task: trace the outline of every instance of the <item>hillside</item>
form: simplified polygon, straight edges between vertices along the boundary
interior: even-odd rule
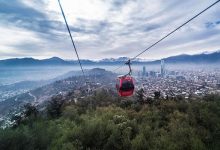
[[[168,99],[168,100],[155,99],[151,101],[147,101],[143,102],[138,96],[127,99],[120,99],[111,91],[101,90],[88,97],[81,98],[75,101],[74,94],[70,92],[67,97],[59,95],[53,98],[47,105],[45,110],[41,111],[31,105],[26,105],[24,112],[19,116],[14,116],[14,125],[12,128],[0,129],[0,149],[23,149],[21,150],[47,149],[62,150],[67,149],[71,150],[98,149],[110,150],[114,149],[119,150],[143,150],[147,149],[156,150],[161,149],[165,150],[176,149],[180,150],[193,149],[209,149],[218,150],[220,145],[220,136],[219,132],[220,128],[220,97],[217,95],[210,95],[202,98],[195,101],[175,100]]]
[[[71,72],[53,80],[49,82],[45,81],[45,82],[49,84],[43,86],[15,96],[0,102],[0,116],[4,116],[5,115],[11,111],[12,112],[19,109],[21,107],[26,103],[34,103],[38,105],[43,105],[41,104],[47,101],[53,96],[59,94],[65,94],[69,92],[70,91],[79,90],[83,93],[85,93],[88,87],[85,84],[84,78],[81,76],[77,76],[75,72],[75,76],[70,76]],[[104,85],[108,86],[112,86],[111,83],[115,83],[114,82],[116,75],[103,69],[95,68],[90,70],[86,70],[87,75],[90,86],[92,89]],[[68,78],[63,78],[66,77]]]

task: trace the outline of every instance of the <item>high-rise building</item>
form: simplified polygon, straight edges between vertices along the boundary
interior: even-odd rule
[[[161,77],[165,77],[165,64],[164,60],[161,60]]]
[[[145,76],[146,74],[146,67],[144,65],[143,68],[142,76]]]
[[[150,71],[149,74],[150,77],[156,77],[156,72],[154,71]]]

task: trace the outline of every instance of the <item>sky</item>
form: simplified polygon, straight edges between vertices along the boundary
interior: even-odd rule
[[[171,31],[208,6],[217,0],[123,0],[60,0],[66,15],[79,55],[81,59],[92,59],[97,60],[106,58],[133,57]],[[75,55],[57,0],[0,0],[0,59],[30,57],[41,59],[47,58],[55,56],[65,59],[77,59]],[[158,59],[183,54],[195,54],[220,50],[220,3],[219,3],[165,40],[139,57],[147,60]]]

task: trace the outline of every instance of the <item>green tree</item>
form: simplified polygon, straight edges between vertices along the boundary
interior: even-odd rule
[[[48,106],[47,104],[47,112],[48,116],[53,117],[51,118],[56,118],[60,116],[61,116],[62,111],[62,107],[64,103],[63,98],[62,100],[62,95],[57,95],[59,96],[52,97],[51,101],[50,99]]]

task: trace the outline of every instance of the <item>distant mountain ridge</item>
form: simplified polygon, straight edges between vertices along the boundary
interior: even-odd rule
[[[56,57],[52,57],[52,58],[40,60],[32,58],[14,58],[10,59],[0,60],[0,66],[21,66],[26,65],[24,66],[29,65],[27,66],[32,65],[53,65],[51,64],[56,65],[67,65],[69,62],[66,61],[61,59],[61,58]]]
[[[220,51],[216,51],[218,52],[210,53],[205,53],[193,55],[182,55],[169,57],[164,59],[167,63],[185,63],[183,62],[190,63],[220,63]]]
[[[0,60],[0,66],[33,66],[40,65],[38,66],[45,65],[77,65],[78,61],[77,60],[71,61],[64,60],[58,57],[51,57],[53,58],[38,60],[39,59],[29,58],[14,58],[10,59]],[[193,55],[187,55],[185,54],[176,56],[172,56],[164,59],[166,63],[175,63],[173,64],[182,63],[220,63],[220,51],[215,51],[217,52],[209,53],[205,53]],[[103,65],[115,65],[123,63],[130,58],[124,57],[120,57],[116,59],[114,58],[106,58],[98,61],[88,60],[81,60],[82,64],[87,65],[98,65],[96,64]],[[131,63],[136,64],[156,64],[160,63],[160,60],[151,61],[137,58]]]

